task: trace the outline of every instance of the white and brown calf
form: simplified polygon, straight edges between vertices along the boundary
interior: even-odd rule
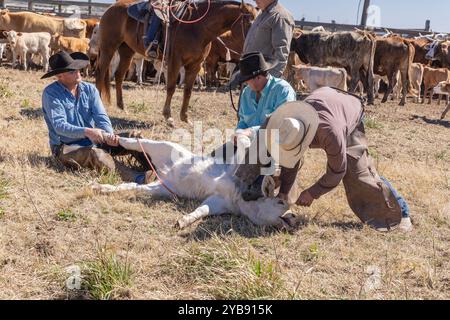
[[[239,185],[233,176],[236,169],[236,165],[217,164],[212,157],[203,158],[195,155],[180,145],[171,142],[142,139],[141,143],[145,151],[149,156],[161,179],[167,187],[179,197],[198,200],[202,201],[201,205],[192,212],[177,221],[178,228],[185,228],[201,218],[211,215],[219,215],[227,213],[240,214],[246,216],[255,224],[261,226],[272,226],[290,229],[295,223],[295,217],[289,210],[289,204],[277,198],[261,198],[256,201],[245,202],[242,198]],[[118,185],[94,185],[93,189],[101,193],[123,192],[132,191],[156,197],[172,199],[174,195],[159,182],[154,182],[146,185],[139,185],[135,183],[126,183]],[[140,145],[136,139],[128,138],[119,138],[119,144],[127,150],[141,151]]]

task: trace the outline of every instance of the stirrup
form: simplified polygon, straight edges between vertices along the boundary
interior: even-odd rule
[[[158,54],[156,50],[152,48],[151,44],[146,50],[145,52],[145,56],[152,59],[156,59],[158,56]]]

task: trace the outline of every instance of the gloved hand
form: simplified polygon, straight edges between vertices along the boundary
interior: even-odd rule
[[[279,178],[278,177],[268,176],[264,176],[261,187],[261,190],[264,196],[268,198],[275,198],[279,192],[280,184]]]

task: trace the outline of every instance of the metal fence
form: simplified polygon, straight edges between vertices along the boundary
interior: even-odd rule
[[[6,7],[11,11],[27,11],[51,13],[61,16],[70,16],[74,14],[79,14],[82,18],[95,17],[100,17],[111,4],[112,3],[107,3],[93,2],[96,0],[76,1],[50,0],[0,0],[0,6]],[[296,26],[303,29],[311,29],[318,26],[323,26],[326,30],[334,32],[337,31],[352,31],[356,28],[364,28],[358,25],[340,24],[335,23],[334,21],[330,23],[299,20],[300,21],[296,21]],[[430,33],[429,27],[430,25],[430,21],[426,20],[424,29],[409,29],[387,28],[388,30],[406,37],[412,37]],[[373,32],[384,32],[386,28],[373,28]]]
[[[83,1],[42,0],[0,0],[0,6],[8,8],[11,11],[29,11],[56,14],[60,16],[70,16],[76,14],[84,18],[95,17],[100,17],[111,4],[112,3],[104,3],[96,2],[91,0]]]
[[[364,27],[359,25],[342,24],[338,24],[334,22],[330,23],[318,22],[313,22],[302,20],[298,21],[295,21],[296,27],[303,29],[311,29],[315,27],[322,26],[328,31],[336,32],[337,31],[354,31],[355,28],[364,29]],[[370,28],[370,30],[379,33],[383,33],[387,30],[396,33],[405,37],[412,37],[428,34],[431,32],[429,29],[430,22],[427,20],[425,23],[425,29],[409,29],[387,28]]]

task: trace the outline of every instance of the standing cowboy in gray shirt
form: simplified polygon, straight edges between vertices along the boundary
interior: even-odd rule
[[[254,0],[258,8],[262,10],[251,26],[246,37],[242,54],[258,51],[268,58],[279,61],[278,65],[269,72],[272,76],[280,78],[286,66],[295,24],[294,19],[289,11],[280,4],[278,0]]]

